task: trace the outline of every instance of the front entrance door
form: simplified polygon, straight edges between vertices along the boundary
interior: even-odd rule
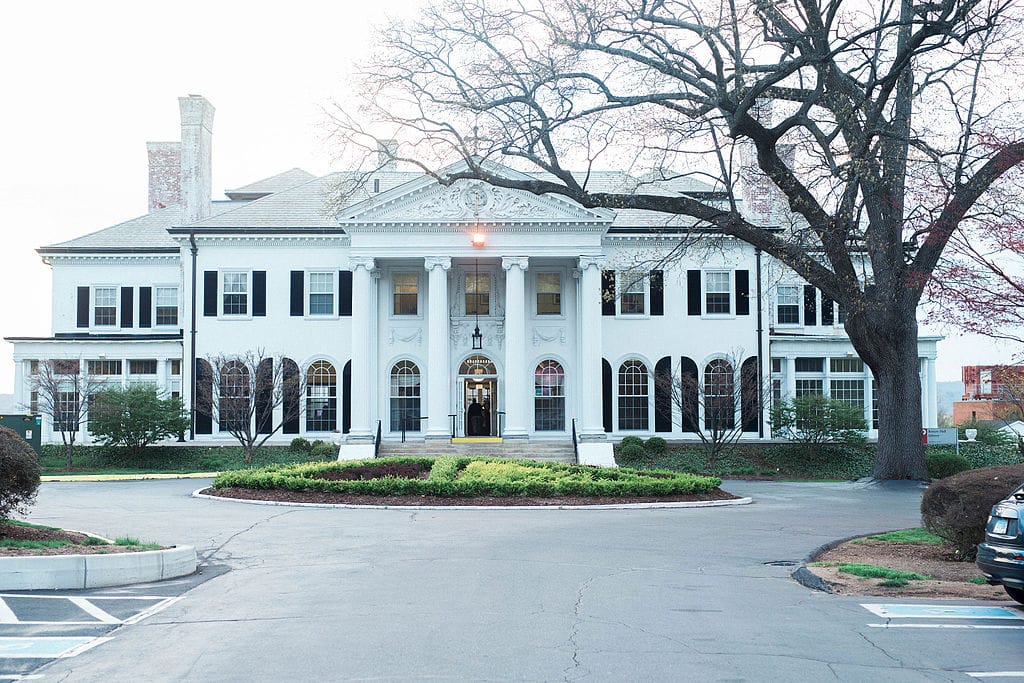
[[[497,380],[493,378],[464,378],[463,419],[465,436],[492,436],[496,434],[496,418],[495,404]]]

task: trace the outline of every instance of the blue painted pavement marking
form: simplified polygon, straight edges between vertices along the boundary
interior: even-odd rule
[[[32,658],[36,659],[47,658],[62,658],[75,656],[80,652],[112,639],[108,637],[67,637],[63,636],[47,637],[0,637],[0,658]]]
[[[892,619],[901,618],[932,619],[981,619],[1024,620],[1024,611],[1003,607],[971,605],[933,605],[911,604],[861,604],[866,609],[879,617]]]

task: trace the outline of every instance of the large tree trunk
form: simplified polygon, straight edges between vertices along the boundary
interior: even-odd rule
[[[873,300],[864,311],[851,313],[846,319],[846,329],[855,348],[875,374],[878,412],[878,435],[877,452],[873,477],[884,480],[901,479],[924,480],[928,478],[921,435],[922,415],[916,317],[913,302]]]

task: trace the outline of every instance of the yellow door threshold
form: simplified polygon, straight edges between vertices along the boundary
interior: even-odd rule
[[[502,443],[503,439],[500,437],[457,437],[451,439],[452,443]]]

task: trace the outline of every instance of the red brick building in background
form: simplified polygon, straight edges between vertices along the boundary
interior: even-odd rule
[[[961,400],[953,403],[953,422],[958,425],[978,421],[1003,421],[1015,413],[1020,417],[1019,406],[1024,395],[1024,366],[993,365],[963,366],[962,374],[965,390]]]

